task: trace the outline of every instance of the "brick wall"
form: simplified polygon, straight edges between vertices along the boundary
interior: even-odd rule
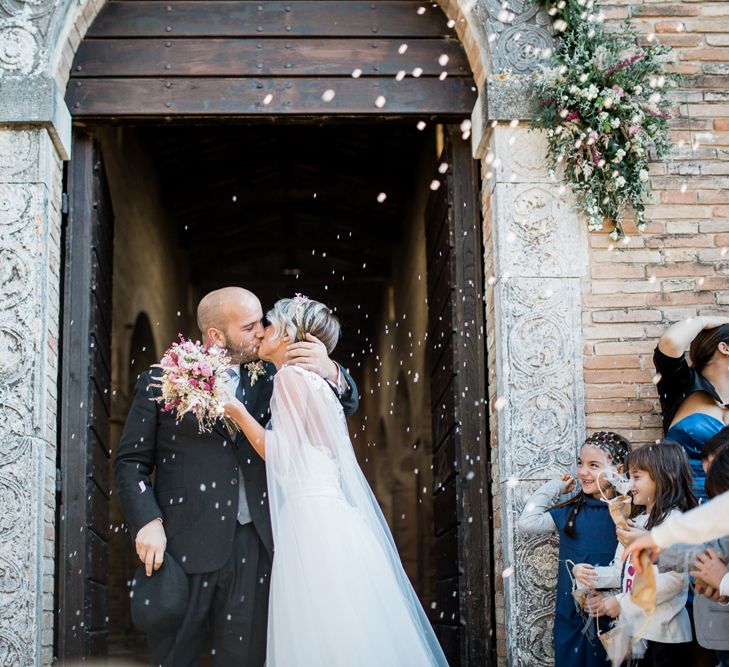
[[[632,235],[624,242],[614,243],[605,232],[590,237],[590,276],[584,283],[583,305],[587,430],[614,428],[638,443],[650,442],[661,437],[659,409],[653,378],[652,352],[660,335],[669,324],[686,317],[727,312],[729,303],[729,101],[729,3],[688,1],[668,3],[632,2],[640,33],[647,39],[651,35],[674,48],[676,62],[673,68],[685,76],[681,87],[669,93],[675,104],[670,126],[674,150],[667,161],[650,165],[652,198],[647,210],[648,227],[643,235]],[[613,4],[605,9],[611,21],[627,16],[628,6]]]

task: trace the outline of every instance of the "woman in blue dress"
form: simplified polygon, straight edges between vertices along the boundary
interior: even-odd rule
[[[518,523],[521,532],[533,535],[555,533],[559,534],[559,557],[553,637],[554,641],[555,667],[604,667],[608,665],[606,653],[594,630],[594,620],[590,620],[578,607],[572,593],[572,564],[585,563],[596,566],[608,565],[612,560],[617,543],[615,526],[603,497],[615,493],[599,473],[609,468],[620,470],[631,448],[627,440],[614,432],[598,432],[589,437],[582,446],[579,453],[576,479],[568,475],[545,482],[527,501]],[[579,484],[579,492],[572,493]]]
[[[729,317],[696,317],[681,321],[668,328],[661,338],[654,353],[654,364],[659,377],[657,384],[663,419],[663,427],[666,439],[679,443],[685,450],[689,458],[694,478],[693,491],[700,501],[705,500],[705,473],[701,464],[701,449],[706,441],[729,423]],[[687,362],[684,352],[690,346],[691,365]]]
[[[693,491],[700,503],[707,500],[705,488],[706,474],[702,465],[701,451],[705,442],[722,429],[729,421],[729,317],[696,317],[681,321],[668,328],[661,338],[654,353],[654,363],[658,376],[657,388],[662,411],[663,427],[666,438],[681,445],[688,456],[693,475]],[[716,663],[716,653],[700,646],[695,639],[693,608],[693,591],[690,589],[687,604],[694,637],[691,656],[692,667],[713,667]],[[688,346],[692,364],[687,363],[684,352]]]

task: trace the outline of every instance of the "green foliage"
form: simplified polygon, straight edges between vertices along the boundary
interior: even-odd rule
[[[672,49],[649,39],[641,46],[633,26],[628,19],[619,31],[607,32],[594,0],[561,0],[557,4],[546,0],[533,0],[544,7],[553,18],[555,30],[561,33],[558,47],[552,56],[551,66],[544,71],[537,84],[534,126],[546,129],[549,144],[550,172],[561,176],[574,192],[580,209],[587,217],[589,230],[601,230],[605,219],[614,225],[613,238],[624,236],[622,218],[630,210],[640,231],[644,228],[644,199],[647,192],[649,156],[661,159],[667,155],[670,147],[667,121],[671,104],[665,93],[667,88],[677,86],[678,76],[666,72],[667,57]]]

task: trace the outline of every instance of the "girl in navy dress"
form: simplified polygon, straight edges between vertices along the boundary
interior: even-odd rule
[[[594,565],[608,565],[612,560],[617,544],[616,529],[603,495],[609,497],[615,493],[602,476],[598,479],[599,472],[612,467],[620,472],[631,448],[627,439],[613,432],[598,432],[589,437],[580,449],[576,479],[568,475],[546,482],[529,499],[519,520],[519,530],[529,534],[543,534],[555,532],[559,535],[559,555],[554,632],[555,667],[606,667],[607,657],[599,639],[585,632],[585,616],[578,608],[572,593],[572,563],[588,563]],[[579,485],[578,493],[569,496],[575,489]]]

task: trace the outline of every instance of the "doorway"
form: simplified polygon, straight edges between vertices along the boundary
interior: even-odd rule
[[[136,562],[108,477],[137,374],[181,333],[194,336],[194,307],[202,294],[224,284],[239,284],[253,290],[267,308],[278,298],[299,292],[332,305],[342,320],[344,336],[333,356],[351,370],[364,399],[349,427],[358,458],[388,518],[407,571],[428,612],[452,665],[481,665],[493,659],[493,607],[483,304],[483,278],[478,169],[459,124],[469,116],[476,95],[465,54],[450,24],[437,7],[404,2],[165,3],[116,0],[105,5],[78,49],[66,95],[74,120],[74,156],[69,168],[65,271],[64,328],[61,391],[66,411],[59,426],[59,467],[65,472],[59,501],[58,657],[108,655],[131,659],[145,652],[129,621],[125,584]],[[91,307],[107,287],[109,313]],[[113,239],[103,260],[95,238]],[[105,321],[109,337],[99,338]]]
[[[463,615],[488,617],[489,600],[482,597],[476,610],[461,609],[459,601],[464,596],[464,532],[474,524],[461,517],[454,347],[455,250],[445,252],[455,240],[452,169],[443,156],[461,136],[452,130],[445,146],[443,127],[362,124],[282,127],[238,126],[203,127],[97,126],[76,134],[80,147],[90,142],[96,152],[91,168],[104,179],[113,216],[112,309],[108,363],[111,373],[100,393],[109,396],[109,443],[106,466],[114,454],[137,377],[180,332],[194,336],[194,306],[204,293],[226,284],[243,285],[257,293],[266,309],[278,298],[299,292],[332,305],[343,323],[343,337],[334,357],[350,369],[362,392],[362,407],[349,423],[357,455],[387,516],[408,573],[454,665],[461,663]],[[92,610],[104,596],[105,620],[85,628],[94,641],[82,644],[89,653],[106,652],[111,657],[144,660],[144,639],[131,627],[126,586],[137,564],[122,517],[107,480],[107,500],[84,505],[91,541],[107,544],[102,569],[75,584],[87,589],[85,605]],[[479,519],[481,539],[489,541],[488,516]],[[95,519],[100,507],[109,514],[108,525]],[[83,204],[72,200],[70,225]],[[74,273],[76,257],[68,257],[67,272]]]

